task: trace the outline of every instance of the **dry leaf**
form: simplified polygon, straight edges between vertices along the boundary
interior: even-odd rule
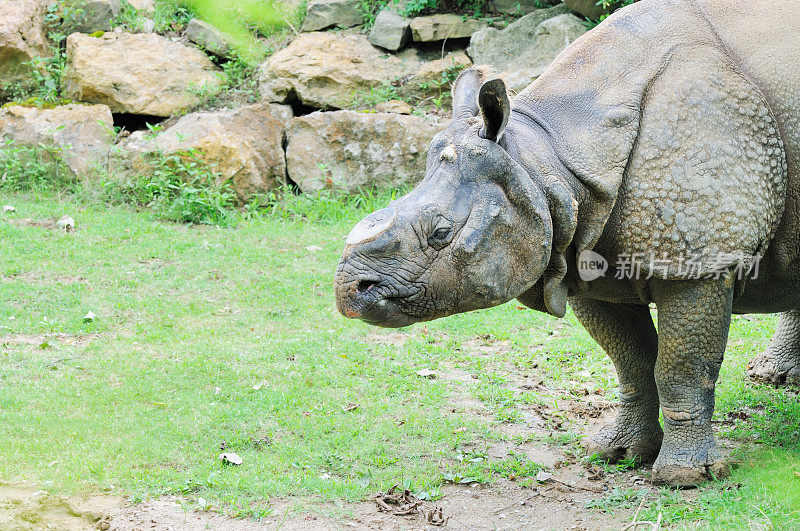
[[[545,482],[551,479],[552,479],[553,475],[552,473],[541,470],[536,475],[535,479],[540,482]]]
[[[436,378],[436,374],[434,371],[427,369],[422,369],[424,370],[417,371],[416,374],[421,377],[432,379]]]
[[[2,211],[4,214],[10,212],[16,212],[17,210],[14,206],[10,205],[3,205],[2,207]]]
[[[342,406],[342,410],[346,412],[353,411],[360,408],[360,405],[355,403],[349,403],[344,406]]]
[[[309,252],[315,252],[323,250],[321,249],[323,248],[316,245],[309,245],[311,246],[306,246],[305,249]]]

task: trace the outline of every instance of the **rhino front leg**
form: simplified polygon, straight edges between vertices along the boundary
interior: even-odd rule
[[[604,428],[587,442],[587,453],[596,454],[612,462],[625,458],[635,458],[641,462],[652,462],[658,454],[662,440],[662,430],[658,420],[659,402],[654,373],[658,344],[657,335],[648,307],[643,305],[616,304],[588,299],[572,299],[570,304],[577,318],[612,360],[615,365],[620,386],[620,411],[614,423]]]
[[[707,480],[727,476],[728,469],[717,447],[710,423],[714,407],[714,392],[726,345],[731,316],[732,298],[731,282],[722,279],[690,281],[652,281],[651,290],[658,308],[659,326],[659,343],[655,374],[664,421],[664,437],[660,453],[653,466],[653,482],[682,487],[694,486]]]
[[[800,311],[794,310],[781,314],[777,328],[768,348],[751,361],[748,365],[748,377],[774,385],[784,385],[795,386],[800,384]]]

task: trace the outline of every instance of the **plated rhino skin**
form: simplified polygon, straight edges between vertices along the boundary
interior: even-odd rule
[[[431,141],[425,178],[412,192],[362,220],[350,234],[335,276],[336,302],[342,314],[380,326],[397,327],[503,303],[515,298],[531,308],[563,318],[568,300],[575,315],[613,360],[619,377],[621,404],[617,420],[589,441],[588,450],[613,461],[627,456],[653,462],[653,481],[684,487],[726,475],[727,468],[711,429],[715,385],[724,353],[732,313],[781,313],[778,328],[768,349],[749,364],[749,376],[777,384],[799,383],[800,377],[800,1],[644,0],[621,10],[569,46],[539,79],[513,98],[485,67],[465,70],[453,85],[453,123]],[[650,302],[658,308],[658,333],[648,311]]]

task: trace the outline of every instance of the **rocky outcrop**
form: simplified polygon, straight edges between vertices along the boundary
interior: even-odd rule
[[[286,155],[288,176],[305,193],[325,189],[337,189],[357,194],[359,187],[389,189],[417,182],[425,175],[427,149],[434,134],[444,128],[446,124],[432,118],[385,113],[363,113],[352,111],[318,112],[293,119],[286,133],[287,139]]]
[[[379,12],[376,18],[372,29],[369,36],[369,42],[376,46],[392,51],[396,51],[402,48],[411,40],[410,19],[399,14],[394,5],[388,5]]]
[[[254,194],[267,192],[285,183],[286,168],[283,147],[284,130],[292,118],[291,108],[279,105],[257,104],[224,111],[192,113],[182,117],[171,127],[153,136],[146,132],[138,131],[124,142],[119,153],[115,157],[114,165],[119,174],[145,174],[151,170],[150,160],[159,153],[170,154],[193,150],[218,174],[218,185],[230,183],[241,201],[245,201]]]
[[[49,56],[47,43],[43,29],[43,13],[42,4],[35,0],[0,0],[0,97],[13,84],[26,82],[26,78],[30,73],[30,68],[26,63],[37,57]]]
[[[563,4],[552,8],[536,11],[521,18],[502,30],[490,28],[478,32],[472,37],[467,52],[475,64],[489,65],[501,72],[509,88],[519,92],[543,73],[557,55],[572,42],[585,33],[586,29],[578,17],[564,12],[568,9]]]
[[[415,50],[407,50],[397,55],[391,55],[371,45],[363,35],[339,35],[332,33],[309,33],[300,35],[288,46],[272,55],[260,68],[260,90],[263,100],[281,103],[298,99],[301,103],[317,108],[331,107],[338,108],[346,107],[358,93],[369,92],[372,88],[379,87],[414,71],[419,64]]]
[[[396,55],[390,54],[371,45],[363,35],[339,35],[332,33],[310,33],[300,35],[286,48],[276,53],[261,66],[260,87],[262,99],[273,102],[283,103],[298,100],[305,105],[317,108],[345,108],[353,106],[358,99],[375,88],[392,86],[403,96],[424,97],[435,96],[448,89],[458,71],[472,63],[462,51],[448,53],[444,58],[431,61],[422,61],[416,50],[411,47]]]
[[[342,28],[346,28],[358,25],[362,23],[362,15],[359,8],[359,0],[309,0],[307,7],[307,11],[303,26],[301,31],[308,32],[317,31],[335,26]]]
[[[12,146],[23,146],[36,147],[43,145],[56,148],[61,151],[60,156],[74,174],[81,177],[93,174],[100,166],[105,166],[113,143],[113,119],[110,109],[104,105],[91,105],[69,104],[49,109],[20,106],[8,106],[0,110],[0,146],[12,141]]]
[[[73,33],[67,40],[67,66],[63,90],[65,97],[73,100],[107,104],[113,112],[141,114],[166,117],[198,103],[202,95],[218,88],[223,83],[217,68],[201,50],[187,47],[160,36],[149,34],[107,33],[99,37]]]
[[[188,24],[185,33],[188,38],[193,42],[210,53],[219,57],[230,59],[233,58],[234,42],[232,37],[209,23],[197,18],[193,18]]]
[[[410,21],[410,28],[412,33],[412,37],[415,42],[422,42],[437,41],[448,39],[469,38],[474,33],[487,27],[489,25],[484,21],[473,19],[466,19],[460,15],[450,14],[437,14],[435,15],[416,17]]]

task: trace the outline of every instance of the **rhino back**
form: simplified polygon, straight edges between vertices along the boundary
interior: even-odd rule
[[[602,252],[640,252],[678,256],[698,252],[762,252],[784,229],[779,227],[787,201],[787,168],[778,110],[767,94],[783,87],[792,90],[794,80],[776,79],[772,89],[747,70],[719,34],[707,12],[722,8],[687,0],[644,0],[620,11],[566,49],[545,74],[514,99],[514,106],[544,126],[560,159],[585,186],[588,196],[581,199],[575,250],[595,247]],[[784,243],[787,263],[797,260],[797,218],[792,219],[793,234]],[[752,42],[751,47],[769,48],[769,42]],[[786,143],[798,147],[797,139],[789,136]]]

